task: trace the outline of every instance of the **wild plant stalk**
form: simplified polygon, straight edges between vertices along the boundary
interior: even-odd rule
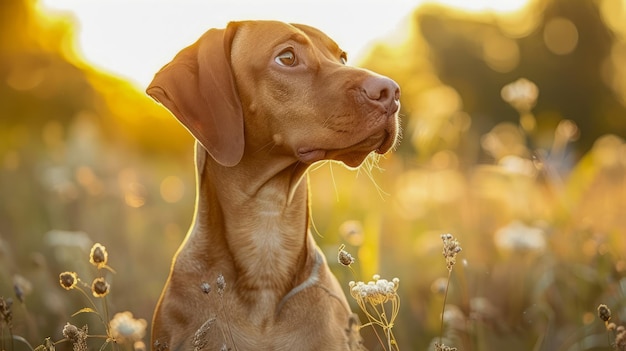
[[[0,340],[1,338],[0,347],[3,350],[5,350],[4,339],[4,325],[6,324],[9,333],[9,337],[11,341],[11,349],[14,350],[14,338],[12,330],[12,318],[13,314],[12,309],[13,302],[12,299],[4,299],[4,297],[0,297],[0,316],[2,317],[0,321]]]
[[[441,316],[441,320],[439,342],[434,344],[436,351],[456,351],[456,348],[444,345],[442,341],[443,337],[444,321],[444,316],[452,270],[456,262],[456,255],[463,250],[462,249],[457,239],[455,239],[453,235],[448,233],[449,234],[442,234],[441,238],[443,242],[443,249],[442,253],[445,259],[448,272],[448,274],[443,303]]]
[[[607,333],[607,342],[613,349],[618,351],[622,351],[626,350],[626,328],[611,321],[612,316],[611,311],[606,304],[600,304],[597,308],[598,317],[604,322]],[[613,334],[614,342],[611,342],[611,334]]]
[[[217,278],[216,283],[218,289],[218,293],[220,300],[221,310],[222,308],[222,314],[226,323],[227,328],[228,336],[233,347],[236,351],[238,350],[234,340],[230,323],[229,319],[226,312],[223,300],[223,296],[226,285],[224,276],[220,273]],[[226,339],[226,336],[223,337]]]
[[[80,313],[87,312],[91,312],[97,315],[99,319],[103,325],[108,334],[109,334],[108,329],[108,324],[101,314],[97,312],[98,310],[96,304],[86,292],[84,289],[79,286],[75,286],[75,289],[79,291],[85,298],[91,306],[90,308],[86,309],[82,309],[72,315],[73,316]]]
[[[444,322],[444,318],[445,310],[447,299],[450,282],[451,276],[451,270],[449,270],[448,273],[446,285],[444,293],[442,309],[441,316],[439,342],[440,345],[443,345],[442,340],[443,336]]]
[[[82,313],[93,313],[97,315],[105,330],[105,335],[88,334],[88,325],[79,328],[69,323],[64,326],[62,333],[65,338],[55,341],[50,337],[45,338],[43,343],[34,348],[30,343],[21,336],[13,335],[11,327],[12,314],[11,301],[0,297],[0,350],[5,350],[4,324],[8,326],[11,342],[10,349],[15,351],[15,341],[21,342],[31,351],[54,351],[59,344],[70,342],[74,351],[88,351],[87,338],[103,339],[104,343],[100,346],[100,351],[104,350],[112,341],[114,350],[120,349],[118,343],[127,343],[134,346],[144,337],[147,323],[144,319],[135,319],[129,311],[118,313],[109,320],[109,308],[106,297],[110,291],[110,286],[103,276],[96,277],[90,286],[80,279],[76,272],[67,271],[59,274],[59,284],[66,290],[77,290],[85,297],[90,307],[85,307],[74,313],[72,317]],[[89,260],[98,270],[105,269],[115,274],[115,271],[107,265],[108,254],[105,247],[97,243],[92,247]],[[104,316],[99,311],[93,298],[102,298],[102,309]],[[88,288],[91,292],[92,297],[87,292]],[[18,299],[22,300],[18,293]]]
[[[396,318],[399,312],[400,301],[397,294],[397,290],[399,283],[399,278],[394,278],[391,282],[385,279],[381,279],[379,275],[373,275],[374,280],[367,283],[361,281],[357,282],[352,281],[349,283],[351,295],[368,318],[369,323],[363,325],[362,328],[371,325],[374,329],[376,334],[384,350],[394,350],[399,351],[399,347],[392,330]],[[383,330],[386,339],[387,348],[376,331],[375,325],[379,327]],[[391,314],[387,315],[385,304],[390,303]]]
[[[400,350],[392,330],[396,318],[399,312],[400,301],[397,291],[399,284],[399,279],[395,278],[390,281],[385,279],[381,279],[379,275],[373,275],[374,280],[367,283],[360,281],[349,281],[350,293],[368,319],[368,323],[361,326],[361,328],[371,325],[378,340],[384,351]],[[338,252],[338,260],[342,265],[349,267],[354,277],[354,271],[351,266],[355,260],[353,256],[345,250],[345,245],[341,245]],[[387,342],[386,344],[378,333],[376,326],[379,326],[384,331]],[[389,302],[391,305],[391,313],[388,317],[385,304]]]
[[[67,271],[59,274],[59,283],[65,290],[78,290],[87,300],[90,306],[76,312],[72,316],[82,313],[95,313],[105,329],[105,335],[89,335],[87,325],[80,329],[69,323],[63,329],[64,339],[54,342],[48,337],[42,345],[37,347],[34,351],[47,351],[54,350],[55,344],[70,341],[75,351],[87,351],[88,347],[86,341],[89,338],[105,339],[100,348],[101,351],[113,342],[114,349],[119,349],[119,343],[132,343],[141,340],[144,336],[147,323],[144,319],[135,319],[129,311],[118,313],[110,319],[108,302],[106,297],[110,291],[110,285],[101,274],[93,280],[91,286],[79,279],[77,273]],[[115,273],[113,269],[107,265],[108,253],[103,245],[97,243],[92,246],[89,258],[90,263],[94,265],[100,273],[102,269]],[[102,307],[100,312],[93,298],[102,298]],[[91,296],[86,292],[87,287],[91,290]]]

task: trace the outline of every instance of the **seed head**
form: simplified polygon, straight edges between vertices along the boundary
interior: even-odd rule
[[[157,340],[154,341],[153,346],[153,350],[156,351],[165,351],[169,349],[169,346],[167,342],[162,342],[157,339]]]
[[[62,273],[59,276],[59,280],[60,284],[64,289],[69,290],[75,288],[78,282],[78,277],[76,272],[71,272],[67,271]]]
[[[2,298],[0,295],[0,317],[1,315],[0,323],[0,327],[3,327],[4,323],[10,327],[11,326],[12,318],[12,307],[13,301],[10,297],[5,300],[3,296]]]
[[[92,246],[90,253],[90,263],[97,267],[99,269],[106,266],[108,259],[108,253],[105,246],[104,246],[99,243],[97,243]]]
[[[345,245],[342,244],[339,249],[338,256],[338,262],[345,266],[349,266],[354,263],[355,260],[353,256],[345,250],[344,251]]]
[[[91,287],[92,293],[94,297],[102,297],[106,296],[109,292],[110,288],[110,285],[106,282],[107,281],[103,278],[100,277],[93,280]]]
[[[604,304],[600,304],[597,308],[597,312],[600,319],[604,321],[606,323],[608,323],[611,318],[611,311],[608,307],[608,306]]]
[[[222,296],[226,285],[224,276],[220,273],[217,278],[216,280],[216,284],[218,289],[218,293]]]
[[[443,242],[443,255],[446,261],[447,270],[451,271],[456,262],[456,255],[463,250],[462,249],[458,241],[454,237],[453,235],[448,233],[449,234],[442,234],[441,238]]]
[[[457,351],[457,348],[448,346],[444,345],[446,344],[441,344],[437,342],[435,344],[435,351]]]
[[[615,350],[622,351],[626,350],[626,332],[624,328],[622,326],[621,331],[619,327],[617,331],[616,330],[616,334],[614,342],[614,346]]]
[[[199,351],[204,350],[208,343],[208,337],[207,339],[208,332],[212,325],[215,323],[216,319],[214,318],[210,318],[204,322],[199,329],[195,332],[192,340],[192,344],[194,347],[194,351]]]
[[[211,285],[207,282],[202,282],[201,286],[200,286],[203,293],[205,294],[209,294],[211,291]]]
[[[87,351],[88,349],[86,342],[88,333],[88,327],[86,324],[83,328],[79,329],[75,326],[69,323],[67,323],[64,327],[62,332],[64,337],[68,339],[71,343],[73,347],[73,351]]]

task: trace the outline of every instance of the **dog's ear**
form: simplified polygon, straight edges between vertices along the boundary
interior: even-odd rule
[[[224,166],[234,166],[241,160],[244,149],[244,129],[243,114],[230,65],[231,46],[237,27],[234,22],[225,29],[210,29],[197,42],[178,53],[173,60],[158,72],[147,89],[148,94],[167,108],[191,133],[217,162]]]

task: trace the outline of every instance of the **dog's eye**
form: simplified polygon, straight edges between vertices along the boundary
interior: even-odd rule
[[[295,66],[297,62],[295,54],[292,49],[287,49],[279,54],[275,59],[275,62],[283,66]]]

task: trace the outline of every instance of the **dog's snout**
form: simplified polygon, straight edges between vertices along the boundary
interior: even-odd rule
[[[376,75],[367,78],[362,84],[363,92],[368,99],[379,103],[385,107],[389,113],[395,113],[399,106],[400,90],[399,85],[391,79],[383,76]]]

